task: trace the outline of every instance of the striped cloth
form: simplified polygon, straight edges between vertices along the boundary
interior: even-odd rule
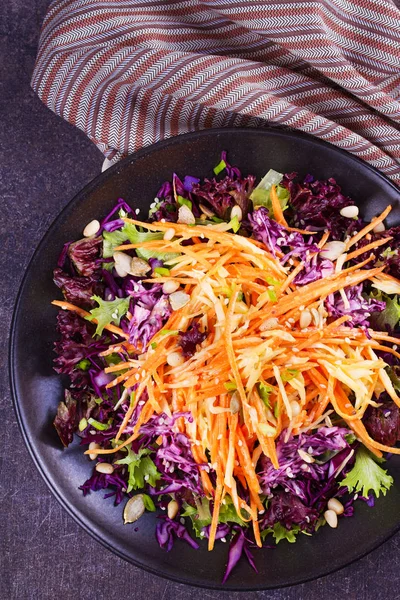
[[[109,159],[117,160],[141,147],[181,133],[208,128],[239,126],[263,127],[267,124],[277,124],[304,131],[345,149],[376,167],[400,186],[400,12],[391,0],[174,0],[55,0],[50,6],[44,22],[31,86],[49,108],[84,131]]]

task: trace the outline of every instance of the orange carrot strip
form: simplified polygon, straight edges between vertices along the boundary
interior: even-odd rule
[[[330,235],[330,233],[329,231],[325,231],[321,239],[318,243],[317,245],[319,248],[323,248],[323,247],[327,241]]]
[[[256,468],[258,461],[260,457],[263,452],[261,445],[258,445],[254,450],[252,456],[252,463],[254,467],[255,468]]]
[[[252,463],[250,454],[243,433],[239,427],[237,430],[237,435],[236,450],[239,460],[240,464],[244,470],[245,476],[249,484],[249,488],[252,490],[255,497],[260,493],[260,485]]]
[[[118,363],[118,364],[107,367],[104,369],[105,373],[110,373],[118,371],[127,369],[131,369],[131,368],[136,366],[131,363],[132,362],[126,362],[122,363]]]
[[[228,453],[225,472],[224,481],[225,485],[231,488],[232,486],[232,482],[234,466],[235,454],[236,432],[238,421],[238,413],[229,416],[229,428],[228,449]]]
[[[370,334],[373,339],[391,342],[394,344],[399,344],[399,342],[398,338],[393,337],[383,332],[379,332],[371,331]]]
[[[347,270],[340,273],[305,285],[301,289],[301,294],[298,290],[289,294],[278,303],[249,317],[250,319],[255,318],[262,320],[269,316],[277,317],[284,314],[290,310],[309,303],[314,300],[324,298],[344,287],[356,285],[367,279],[371,278],[376,274],[382,272],[383,267],[374,269],[360,270],[355,273],[348,274]]]
[[[99,354],[99,356],[107,356],[115,352],[116,353],[120,352],[124,349],[125,350],[129,353],[137,353],[140,351],[134,346],[126,341],[127,342],[122,342],[114,344],[110,346],[104,351]]]
[[[223,487],[223,475],[221,467],[218,463],[217,465],[217,481],[214,500],[212,519],[209,534],[208,550],[210,551],[214,549],[215,537],[217,528],[221,503],[221,499]]]
[[[257,546],[261,548],[262,547],[262,543],[260,535],[259,522],[255,519],[252,520],[252,521],[254,537],[256,542]],[[256,503],[252,495],[251,496],[251,507],[255,512],[256,510]],[[261,503],[261,510],[265,510],[264,509]]]
[[[282,295],[285,290],[290,286],[295,278],[305,266],[303,262],[300,262],[290,274],[289,274],[287,278],[279,289],[279,295]]]
[[[288,226],[281,207],[277,193],[276,185],[271,185],[270,195],[274,217],[275,220],[280,224],[286,227]]]
[[[346,258],[346,261],[352,260],[358,256],[370,251],[386,243],[391,239],[393,238],[391,237],[385,237],[387,238],[382,238],[377,240],[358,249],[348,254]]]
[[[124,417],[123,421],[115,438],[117,442],[126,428],[138,402],[141,396],[147,385],[149,378],[148,375],[141,383],[138,389],[135,394],[134,402],[131,403]],[[142,414],[144,409],[142,409],[141,414]]]
[[[346,245],[345,250],[346,251],[352,246],[362,239],[368,233],[376,227],[379,223],[383,222],[390,212],[392,208],[390,204],[379,216],[375,218],[367,225],[360,231],[349,240]]]

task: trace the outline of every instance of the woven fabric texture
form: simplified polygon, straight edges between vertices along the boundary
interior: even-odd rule
[[[238,126],[261,127],[274,124],[301,130],[345,149],[376,167],[400,186],[400,12],[391,0],[323,0],[319,1],[261,0],[55,0],[50,6],[43,25],[31,86],[50,109],[84,131],[109,159],[117,159],[164,138],[199,129]]]

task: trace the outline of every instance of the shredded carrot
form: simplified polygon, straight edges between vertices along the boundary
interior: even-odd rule
[[[274,215],[274,219],[280,224],[286,227],[288,225],[286,221],[280,204],[279,199],[277,194],[276,185],[272,185],[270,192],[270,196],[272,204],[272,207]]]
[[[323,247],[329,238],[330,234],[329,230],[325,231],[321,239],[317,244],[319,248],[323,248]]]
[[[348,241],[346,245],[345,249],[346,253],[348,249],[359,241],[375,228],[379,223],[383,222],[390,212],[392,208],[390,204],[379,216],[375,218],[367,225],[360,231],[356,234]]]
[[[348,314],[336,319],[327,316],[323,303],[327,296],[366,281],[400,283],[383,272],[384,267],[370,268],[373,255],[355,265],[348,262],[362,255],[372,253],[391,238],[381,238],[355,249],[346,256],[347,268],[343,269],[343,259],[332,276],[298,287],[293,281],[306,265],[296,261],[281,267],[279,251],[275,256],[260,242],[230,233],[227,224],[208,226],[173,223],[143,223],[134,219],[123,219],[129,223],[161,233],[173,227],[173,239],[121,245],[118,250],[146,248],[177,255],[167,264],[169,271],[165,276],[148,275],[146,283],[174,281],[187,296],[184,305],[176,309],[143,350],[132,345],[122,329],[110,324],[104,328],[120,337],[101,356],[122,352],[123,360],[104,369],[114,377],[106,387],[117,392],[119,383],[124,391],[123,402],[134,385],[135,391],[117,434],[115,447],[95,450],[98,455],[111,455],[128,446],[141,435],[141,427],[154,415],[191,414],[191,419],[180,417],[176,422],[176,431],[187,435],[205,496],[212,500],[212,517],[209,536],[209,549],[213,549],[222,504],[231,500],[241,520],[251,523],[257,545],[261,545],[259,517],[263,510],[258,463],[265,456],[278,469],[277,439],[282,435],[297,434],[317,427],[334,411],[366,446],[379,457],[384,450],[400,455],[400,449],[390,448],[375,441],[368,434],[361,419],[382,385],[394,403],[400,406],[400,400],[386,372],[384,362],[374,351],[387,351],[400,359],[400,352],[389,346],[399,341],[387,333],[345,326],[351,318]],[[181,360],[181,336],[195,324],[204,335],[194,354]],[[275,220],[289,231],[307,232],[288,227],[274,185],[270,194]],[[361,241],[390,212],[389,208],[346,243],[347,250]],[[90,313],[66,301],[53,301],[55,305],[86,318]],[[300,317],[307,309],[314,319],[305,330],[300,327]],[[319,248],[325,245],[330,235],[327,230],[320,239]],[[267,400],[260,395],[262,384],[269,390]]]
[[[223,475],[221,467],[217,464],[217,481],[214,500],[212,518],[209,534],[209,538],[208,549],[209,551],[213,550],[218,523],[220,509],[221,503],[221,499],[223,487]]]
[[[252,522],[255,541],[258,547],[262,548],[262,543],[260,533],[259,523],[258,523],[257,519],[253,519]],[[262,503],[261,505],[261,509],[259,508],[258,503],[254,499],[252,494],[250,494],[251,496],[251,507],[254,512],[257,512],[257,508],[259,510],[264,510]]]
[[[358,249],[352,252],[347,255],[346,260],[347,261],[351,260],[363,254],[375,249],[380,246],[385,244],[391,239],[393,238],[390,237],[385,237],[387,238],[382,238],[375,241],[371,243],[361,247]]]

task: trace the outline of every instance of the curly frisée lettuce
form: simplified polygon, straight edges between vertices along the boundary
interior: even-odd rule
[[[133,244],[143,243],[149,241],[162,239],[162,233],[156,233],[141,231],[140,232],[134,224],[124,223],[123,228],[111,232],[103,231],[103,257],[105,258],[112,257],[116,247],[127,241]]]
[[[108,258],[112,257],[116,248],[126,242],[133,244],[139,244],[151,241],[162,239],[163,234],[146,231],[140,231],[134,224],[122,222],[124,223],[122,229],[111,232],[103,231],[103,257]],[[148,260],[154,258],[160,259],[165,261],[172,260],[177,257],[180,253],[162,253],[144,248],[137,248],[136,251],[137,256],[145,260]]]
[[[142,489],[147,484],[154,488],[161,475],[149,455],[151,451],[145,448],[140,448],[138,453],[133,452],[131,448],[128,448],[128,453],[126,457],[115,462],[115,464],[122,465],[127,465],[128,469],[128,481],[127,494],[133,490]]]
[[[121,198],[100,223],[100,230],[93,236],[64,244],[53,277],[62,300],[52,301],[58,308],[54,369],[70,381],[53,423],[65,448],[78,436],[92,464],[91,474],[80,487],[84,495],[100,491],[124,507],[125,523],[137,523],[146,510],[155,513],[155,536],[161,548],[170,551],[175,543],[185,542],[192,548],[228,543],[224,582],[243,558],[257,571],[250,548],[296,542],[300,535],[314,536],[322,525],[345,527],[345,519],[352,517],[356,498],[381,497],[392,487],[393,479],[379,462],[384,452],[400,454],[400,290],[398,253],[399,227],[379,231],[391,207],[368,223],[363,221],[352,199],[344,196],[336,180],[299,179],[295,173],[282,174],[272,169],[259,181],[230,163],[225,151],[208,178],[173,173],[157,192],[146,221],[138,220],[135,211]],[[335,508],[336,518],[323,517]]]
[[[184,510],[181,514],[182,517],[190,517],[193,529],[194,529],[196,536],[201,538],[207,536],[212,520],[212,515],[210,509],[210,501],[206,498],[194,498],[195,505],[193,506],[184,502]],[[230,498],[227,498],[225,504],[222,505],[219,515],[219,524],[235,523],[243,527],[248,527],[248,524],[242,519],[238,515],[234,506]]]
[[[119,326],[121,318],[127,313],[129,306],[130,298],[126,298],[122,299],[118,298],[113,301],[106,301],[98,296],[93,296],[92,299],[96,301],[99,306],[91,310],[89,315],[85,318],[90,321],[96,319],[97,325],[95,335],[102,335],[105,326],[113,323],[118,326]]]
[[[263,530],[261,533],[261,538],[264,540],[271,533],[276,544],[283,540],[285,540],[290,543],[295,543],[297,540],[297,536],[299,533],[303,533],[299,525],[293,525],[290,530],[285,527],[279,522],[274,524],[274,526]]]
[[[340,485],[347,488],[349,492],[359,493],[367,499],[372,491],[378,499],[380,494],[386,495],[386,493],[391,487],[393,483],[393,478],[384,470],[379,466],[368,450],[364,447],[360,447],[357,452],[354,467],[347,474]]]

